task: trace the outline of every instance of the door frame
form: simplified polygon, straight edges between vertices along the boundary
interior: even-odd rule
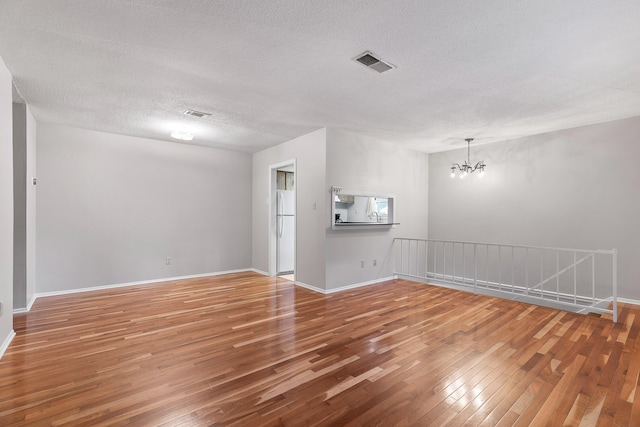
[[[297,266],[296,264],[297,258],[297,191],[298,187],[297,182],[297,163],[295,157],[293,159],[269,165],[269,199],[268,197],[269,204],[268,208],[269,212],[268,216],[269,226],[269,246],[268,250],[269,268],[268,272],[270,276],[275,276],[277,272],[276,258],[277,254],[277,229],[276,206],[277,174],[277,170],[286,167],[293,167],[294,179],[294,197],[296,202],[294,205],[294,270],[294,281],[297,274]]]

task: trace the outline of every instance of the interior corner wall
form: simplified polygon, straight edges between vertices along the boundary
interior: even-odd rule
[[[35,155],[36,137],[36,123],[27,105],[23,103],[12,103],[13,121],[13,137],[14,213],[14,237],[13,300],[13,309],[26,309],[35,296],[35,205],[36,199],[35,188],[30,177],[36,177],[36,163]]]
[[[429,169],[429,239],[439,239],[590,249],[619,249],[618,275],[619,297],[640,300],[640,287],[637,279],[640,275],[640,248],[637,244],[637,224],[640,217],[640,169],[636,166],[640,155],[638,139],[640,132],[640,117],[626,119],[554,132],[492,144],[471,147],[471,161],[484,160],[487,165],[485,177],[479,178],[473,174],[463,180],[450,178],[450,164],[466,159],[466,149],[430,154]]]
[[[30,110],[28,104],[26,107],[26,206],[26,296],[27,308],[33,300],[36,292],[36,184],[33,183],[33,179],[37,177],[36,145],[37,135],[37,126],[36,121]]]
[[[36,286],[38,293],[64,291],[82,288],[160,279],[249,268],[251,260],[251,158],[249,154],[190,145],[105,133],[49,124],[38,123],[37,138],[38,177]]]
[[[325,289],[325,221],[324,214],[330,190],[326,185],[326,129],[321,129],[253,154],[253,175],[252,262],[253,267],[264,272],[269,272],[269,243],[270,233],[275,232],[269,223],[269,166],[294,159],[296,160],[296,174],[295,178],[296,198],[296,246],[295,275],[296,281],[321,289]]]
[[[0,305],[0,348],[11,338],[13,329],[13,193],[13,158],[12,149],[13,145],[12,130],[12,78],[2,59],[0,57]]]
[[[27,304],[27,182],[26,178],[27,170],[27,108],[25,103],[12,103],[13,125],[13,157],[14,215],[13,282],[13,308],[26,308]]]
[[[331,197],[327,190],[326,198],[330,201],[324,216],[324,226],[326,230],[327,290],[371,281],[392,276],[395,266],[393,243],[394,237],[427,238],[429,196],[428,191],[429,154],[403,148],[394,143],[380,141],[336,129],[327,129],[327,181],[330,186],[340,186],[347,192],[351,191],[378,194],[391,194],[395,196],[395,221],[401,224],[385,230],[366,228],[354,230],[344,229],[332,230]],[[378,265],[372,266],[374,258]],[[363,260],[365,267],[360,267]]]

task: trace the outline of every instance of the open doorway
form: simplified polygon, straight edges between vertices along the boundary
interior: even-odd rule
[[[295,242],[296,214],[295,210],[296,202],[296,173],[295,160],[270,166],[271,187],[270,206],[271,229],[270,246],[271,251],[270,262],[270,275],[282,276],[295,282]]]

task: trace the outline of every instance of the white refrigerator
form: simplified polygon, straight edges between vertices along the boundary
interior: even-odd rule
[[[294,273],[294,253],[295,231],[295,192],[292,190],[277,190],[276,195],[276,230],[277,234],[276,245],[276,270],[277,275]]]

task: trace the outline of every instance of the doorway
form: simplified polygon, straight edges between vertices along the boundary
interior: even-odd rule
[[[295,159],[284,163],[270,166],[270,254],[270,276],[284,276],[290,280],[295,280],[295,247],[296,225],[296,170]]]

